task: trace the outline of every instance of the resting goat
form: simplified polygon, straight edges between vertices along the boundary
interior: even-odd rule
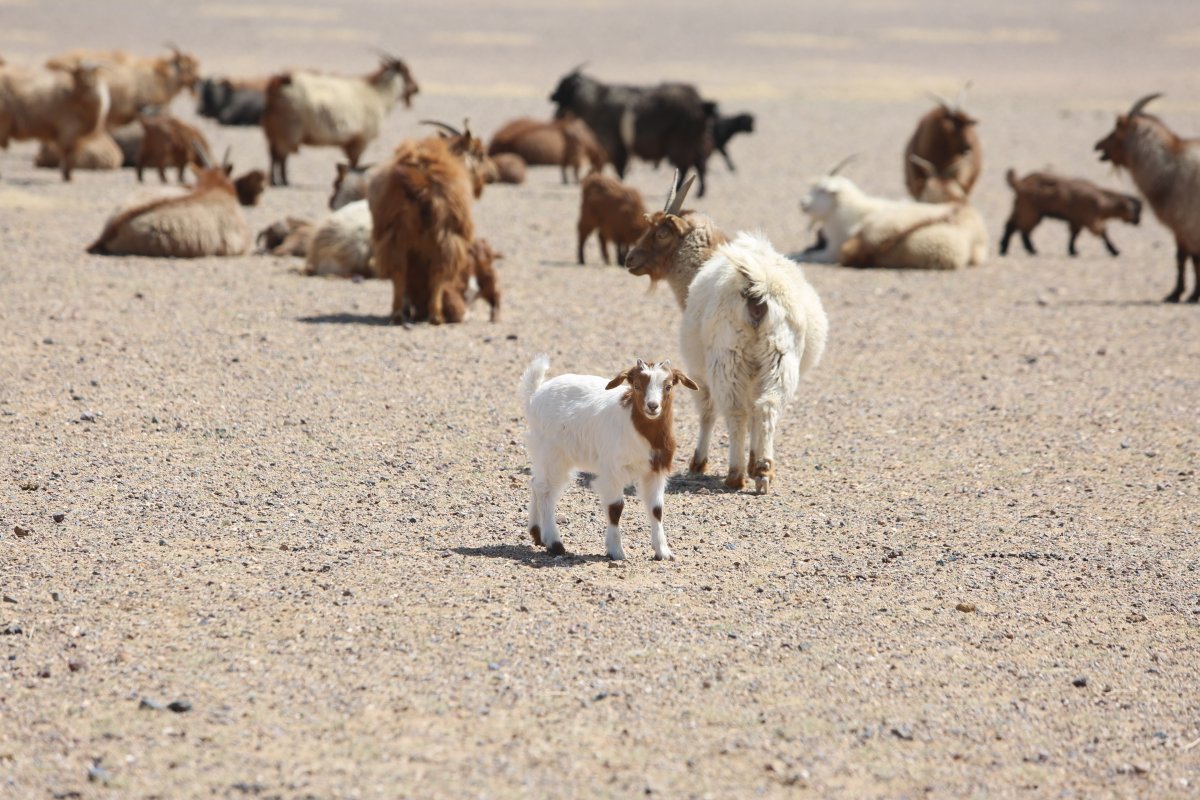
[[[117,141],[106,131],[101,129],[81,138],[78,142],[75,150],[73,167],[77,169],[102,171],[119,169],[123,164],[123,153]],[[39,168],[61,169],[63,161],[57,146],[49,141],[44,141],[35,157],[34,165]]]
[[[608,85],[583,74],[576,68],[561,80],[549,99],[558,105],[556,115],[561,117],[569,112],[586,122],[615,168],[619,177],[624,178],[630,157],[635,156],[653,162],[665,158],[679,170],[681,180],[688,170],[694,168],[699,178],[701,196],[705,193],[706,141],[709,134],[709,120],[716,115],[716,104],[702,99],[693,85],[678,83],[664,83],[651,87]]]
[[[980,174],[982,153],[980,142],[976,129],[977,121],[962,110],[962,99],[971,84],[967,83],[953,104],[939,95],[933,95],[939,105],[921,118],[905,149],[903,165],[906,185],[913,198],[926,202],[945,202],[964,198],[969,195]],[[931,192],[926,189],[931,176],[949,179],[961,189],[961,196],[956,192]],[[913,160],[915,154],[921,161]]]
[[[96,51],[76,50],[51,59],[46,64],[52,69],[70,71],[82,63],[93,63],[101,65],[101,75],[107,84],[111,95],[111,105],[107,117],[107,127],[114,128],[135,121],[146,106],[166,108],[174,97],[185,88],[193,89],[198,79],[198,62],[194,57],[181,51],[173,45],[168,45],[172,52],[171,56],[150,58],[135,56],[123,51]]]
[[[367,278],[378,277],[372,266],[372,227],[371,212],[365,199],[347,204],[335,211],[317,226],[308,246],[305,271],[308,275],[335,275],[343,277],[359,276]]]
[[[756,492],[767,493],[775,473],[774,438],[779,417],[797,392],[800,378],[819,362],[825,347],[829,325],[819,297],[796,265],[775,251],[763,236],[743,233],[731,243],[704,216],[680,211],[691,182],[690,178],[677,195],[672,187],[665,210],[651,217],[650,227],[628,255],[627,266],[633,274],[648,274],[652,280],[663,278],[669,282],[684,313],[680,336],[685,362],[699,386],[700,435],[690,466],[692,472],[704,472],[717,412],[726,420],[730,441],[727,487],[744,487],[748,473],[754,479]],[[749,456],[745,447],[749,430]]]
[[[647,227],[647,216],[641,195],[638,191],[609,176],[593,173],[585,178],[582,183],[580,214],[577,226],[578,236],[578,264],[584,264],[584,246],[593,231],[597,231],[602,258],[605,264],[610,264],[608,242],[612,241],[615,245],[618,264],[624,265],[628,248],[640,237]]]
[[[227,162],[221,166],[213,166],[205,151],[200,150],[202,168],[196,168],[196,187],[188,194],[153,200],[119,211],[107,223],[101,235],[88,249],[89,253],[107,255],[133,255],[182,258],[241,255],[249,248],[249,231],[237,200],[236,191],[229,177],[232,168]]]
[[[379,69],[363,77],[342,77],[302,71],[295,71],[274,76],[269,81],[262,124],[268,142],[271,161],[271,185],[288,185],[286,159],[303,145],[340,146],[352,166],[357,166],[359,157],[378,135],[384,119],[400,100],[410,108],[412,96],[420,90],[404,61],[385,55]]]
[[[595,485],[609,520],[606,536],[606,553],[611,560],[625,560],[620,528],[625,486],[637,480],[651,528],[651,541],[655,560],[675,560],[662,525],[665,489],[675,453],[672,389],[679,384],[695,391],[697,384],[667,361],[652,364],[641,360],[609,381],[597,376],[566,374],[545,381],[550,362],[545,355],[535,358],[521,377],[521,399],[528,426],[526,441],[531,460],[531,496],[529,530],[535,546],[545,546],[552,556],[566,553],[557,527],[556,506],[576,469],[596,474]]]
[[[9,141],[34,139],[53,144],[63,156],[60,166],[64,181],[69,181],[80,144],[84,138],[103,128],[109,106],[109,91],[96,65],[84,63],[67,72],[55,70],[31,70],[7,66],[0,67],[0,149],[7,149]]]
[[[259,253],[269,253],[274,256],[293,256],[306,257],[316,226],[310,220],[289,217],[284,220],[278,221],[260,231],[255,239]]]
[[[1110,254],[1116,257],[1120,253],[1108,237],[1105,223],[1107,219],[1116,218],[1134,225],[1139,224],[1142,204],[1138,198],[1104,189],[1087,180],[1066,178],[1047,172],[1033,172],[1020,179],[1012,168],[1006,172],[1006,180],[1015,192],[1014,205],[999,246],[999,254],[1006,255],[1011,235],[1019,231],[1023,245],[1029,254],[1037,253],[1029,235],[1044,218],[1059,219],[1068,223],[1070,232],[1068,247],[1069,256],[1077,256],[1076,238],[1084,227],[1102,239]]]
[[[367,191],[372,218],[372,236],[377,273],[393,282],[392,322],[399,324],[412,320],[427,320],[432,324],[462,321],[457,308],[444,309],[444,295],[470,268],[469,246],[475,237],[471,211],[471,198],[480,196],[484,185],[485,157],[481,141],[471,135],[468,127],[461,132],[439,123],[451,135],[402,142],[391,159],[373,170]]]
[[[234,126],[256,126],[261,124],[265,103],[266,79],[250,80],[233,80],[225,78],[207,78],[200,81],[197,87],[198,102],[196,111],[199,116],[214,119],[221,125]]]
[[[568,183],[568,168],[572,168],[575,182],[580,181],[580,168],[586,158],[594,171],[600,170],[608,159],[587,124],[571,114],[559,119],[547,121],[521,117],[504,125],[495,133],[488,147],[488,155],[494,157],[504,154],[513,154],[521,157],[526,164],[531,166],[546,165],[560,165],[563,185]]]
[[[1111,161],[1115,167],[1128,169],[1139,190],[1147,199],[1159,220],[1173,233],[1176,244],[1177,283],[1164,302],[1179,302],[1184,294],[1187,262],[1191,258],[1195,277],[1195,286],[1186,301],[1190,303],[1200,302],[1200,139],[1183,139],[1170,130],[1158,117],[1143,113],[1145,106],[1162,94],[1151,94],[1138,100],[1127,114],[1118,117],[1114,131],[1095,145],[1103,161]]]

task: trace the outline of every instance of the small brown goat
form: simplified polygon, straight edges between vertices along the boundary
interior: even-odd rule
[[[233,181],[239,202],[243,206],[256,206],[265,188],[267,177],[265,172],[261,170],[250,170]]]
[[[101,235],[88,249],[88,253],[104,255],[135,255],[159,257],[188,258],[244,254],[249,246],[249,231],[237,201],[235,189],[229,177],[232,167],[228,164],[213,166],[206,153],[200,150],[202,168],[193,167],[197,177],[195,189],[184,195],[157,199],[118,211],[107,223]]]
[[[488,183],[496,183],[519,184],[524,183],[526,175],[526,163],[520,156],[514,153],[501,153],[488,157],[487,177]]]
[[[289,217],[284,220],[278,221],[260,231],[255,239],[259,253],[269,253],[274,256],[289,256],[306,257],[317,226],[312,221]]]
[[[904,155],[905,186],[913,197],[924,202],[946,202],[963,199],[969,195],[979,176],[982,162],[981,144],[976,129],[977,121],[961,109],[962,98],[970,84],[966,85],[954,104],[935,94],[938,105],[922,117],[906,147]],[[952,180],[961,190],[961,196],[956,192],[932,192],[927,185],[933,177]]]
[[[138,182],[143,182],[143,170],[148,167],[156,168],[163,184],[167,182],[166,168],[178,168],[178,182],[183,183],[188,164],[202,164],[198,148],[203,148],[206,153],[209,149],[207,141],[201,132],[192,126],[170,115],[159,114],[139,118],[144,132],[138,150],[136,169]]]
[[[64,156],[61,161],[62,178],[69,182],[79,143],[87,136],[102,127],[109,107],[109,90],[95,65],[83,63],[68,72],[51,70],[29,70],[16,67],[0,67],[0,149],[6,149],[10,140],[37,140],[53,143]]]
[[[499,321],[501,294],[499,290],[495,262],[504,258],[503,254],[496,252],[485,239],[475,239],[469,248],[470,270],[460,275],[452,290],[447,287],[443,300],[447,313],[447,317],[465,319],[469,309],[476,299],[482,298],[490,305],[490,322],[494,323]]]
[[[580,214],[578,222],[578,264],[584,264],[584,246],[593,231],[597,230],[602,258],[605,264],[610,264],[607,242],[612,241],[616,245],[618,263],[624,267],[628,250],[642,235],[649,225],[644,203],[639,192],[614,178],[593,172],[582,181]]]
[[[574,116],[549,121],[521,118],[511,121],[496,132],[488,148],[488,156],[510,153],[520,156],[529,166],[556,165],[561,167],[562,183],[568,183],[568,168],[572,168],[575,182],[580,182],[579,170],[585,159],[591,164],[593,171],[599,171],[609,159],[586,123]]]
[[[1192,260],[1196,284],[1186,302],[1200,303],[1200,167],[1200,138],[1185,139],[1175,134],[1158,118],[1143,111],[1146,105],[1162,95],[1150,94],[1136,101],[1128,113],[1118,117],[1113,131],[1095,145],[1102,161],[1110,161],[1115,167],[1128,169],[1135,183],[1161,222],[1173,233],[1176,243],[1177,283],[1164,302],[1179,302],[1184,294],[1187,260]]]
[[[372,238],[377,273],[393,282],[392,321],[427,320],[432,324],[461,321],[461,308],[444,306],[445,289],[455,286],[471,268],[470,245],[475,240],[470,201],[483,192],[485,163],[482,143],[465,127],[463,133],[437,122],[451,135],[405,141],[397,148],[391,160],[373,170],[368,189],[368,200],[372,218]]]
[[[1015,170],[1009,169],[1006,174],[1007,181],[1016,194],[1012,212],[1007,222],[999,248],[1000,255],[1006,255],[1011,234],[1019,231],[1026,251],[1031,254],[1036,253],[1029,235],[1044,217],[1068,222],[1070,233],[1067,252],[1072,256],[1077,256],[1076,238],[1084,227],[1103,240],[1107,249],[1114,257],[1120,253],[1108,237],[1105,224],[1106,219],[1115,218],[1134,225],[1139,223],[1142,204],[1138,198],[1104,189],[1086,180],[1066,178],[1046,172],[1033,172],[1018,180]]]
[[[101,76],[107,83],[111,96],[111,105],[107,117],[107,127],[114,128],[136,120],[144,107],[152,106],[165,108],[183,88],[194,89],[198,79],[199,65],[195,58],[168,44],[172,52],[171,56],[151,58],[139,57],[123,51],[97,51],[75,50],[49,60],[46,65],[51,69],[70,71],[82,63],[89,62],[101,65]]]

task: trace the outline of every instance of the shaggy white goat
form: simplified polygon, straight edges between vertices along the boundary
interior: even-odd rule
[[[863,267],[870,266],[946,270],[984,263],[987,253],[987,233],[977,212],[965,203],[922,203],[892,200],[867,195],[845,176],[829,175],[818,179],[800,203],[802,210],[821,226],[823,245],[803,253],[804,260]]]
[[[367,200],[359,200],[341,207],[323,220],[314,233],[308,249],[305,270],[307,274],[325,275],[377,277],[372,265],[372,219]]]
[[[718,412],[725,418],[730,440],[727,485],[735,489],[744,486],[747,472],[754,477],[756,492],[767,493],[774,473],[774,436],[780,416],[797,391],[800,378],[819,362],[826,344],[829,324],[819,297],[795,264],[775,250],[763,235],[742,232],[733,242],[719,246],[690,284],[681,329],[681,345],[689,370],[700,387],[700,432],[691,470],[702,473],[706,465],[715,416]],[[749,458],[746,451],[747,428],[749,432]]]
[[[574,471],[580,469],[595,473],[598,494],[609,515],[605,549],[610,559],[624,560],[619,522],[624,506],[624,486],[636,481],[647,508],[655,560],[675,560],[662,526],[664,492],[675,449],[672,427],[672,389],[678,383],[696,390],[698,385],[667,361],[651,365],[641,360],[609,381],[597,376],[566,374],[545,381],[550,362],[545,355],[535,358],[521,377],[521,397],[528,425],[527,444],[532,463],[530,533],[535,545],[545,545],[553,556],[565,553],[556,525],[556,506]]]

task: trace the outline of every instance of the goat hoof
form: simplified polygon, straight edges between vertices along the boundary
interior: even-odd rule
[[[623,550],[612,552],[607,552],[607,558],[611,561],[617,562],[627,560]]]
[[[1189,297],[1186,302],[1190,304],[1195,304],[1200,303],[1200,293],[1195,293]]]
[[[707,466],[707,459],[697,459],[694,456],[689,465],[689,472],[699,474],[704,474]]]
[[[556,541],[547,546],[548,553],[552,556],[561,556],[566,554],[565,548],[561,541]]]
[[[1165,297],[1163,302],[1172,303],[1176,303],[1180,302],[1182,295],[1182,291],[1175,291]]]
[[[746,484],[746,478],[744,475],[736,473],[731,473],[724,479],[724,484],[731,489],[742,489]]]
[[[675,561],[675,557],[672,551],[666,549],[660,554],[655,553],[654,560],[657,561],[661,561],[665,560],[670,561]]]

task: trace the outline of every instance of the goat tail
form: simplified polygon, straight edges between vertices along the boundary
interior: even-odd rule
[[[521,400],[524,411],[528,415],[532,396],[544,381],[549,368],[549,357],[545,354],[537,355],[524,372],[521,379]]]
[[[1018,177],[1015,169],[1009,168],[1006,173],[1006,182],[1016,191],[1018,187],[1017,185]]]

